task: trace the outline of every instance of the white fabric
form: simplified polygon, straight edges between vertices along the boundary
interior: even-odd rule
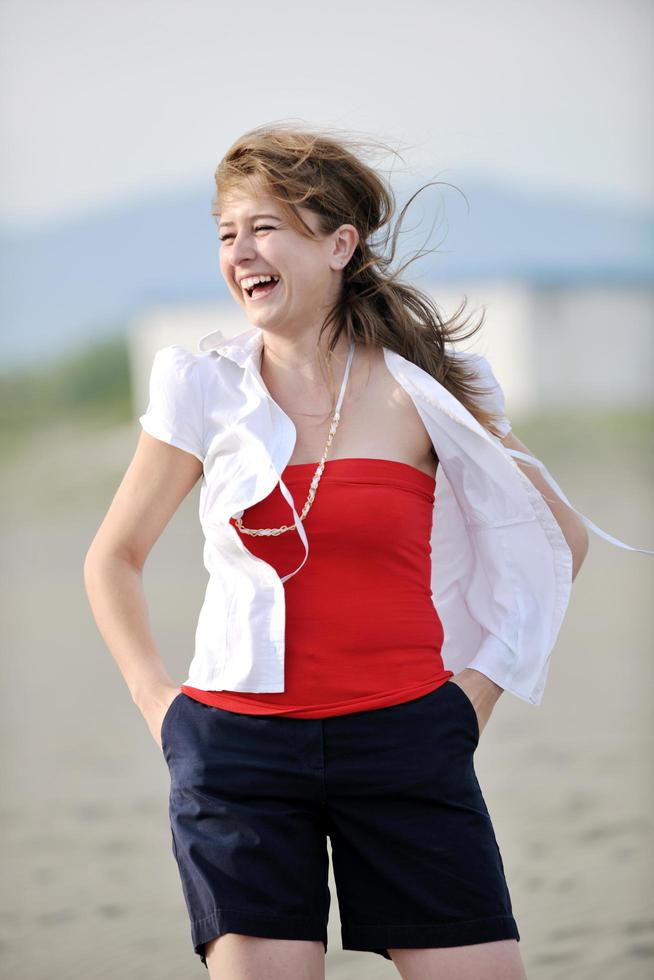
[[[562,532],[542,496],[514,460],[519,459],[536,466],[558,495],[572,506],[540,460],[507,447],[487,432],[451,393],[426,372],[397,353],[384,348],[385,365],[414,402],[439,457],[431,541],[433,602],[444,626],[443,663],[456,673],[468,666],[480,671],[508,692],[532,704],[540,704],[553,648],[570,598],[572,557]],[[285,582],[272,566],[251,554],[230,521],[280,486],[305,549],[304,561],[292,574],[298,574],[312,546],[281,476],[291,457],[296,441],[295,425],[270,396],[258,370],[264,332],[254,326],[227,340],[218,330],[200,339],[198,355],[175,344],[157,351],[151,372],[149,406],[138,421],[153,436],[192,453],[204,463],[198,515],[205,535],[204,561],[209,577],[195,635],[195,649],[185,684],[201,689],[266,692],[284,691]],[[502,436],[510,430],[501,389],[486,358],[470,351],[458,354],[475,359],[476,370],[489,390],[486,405],[502,415]],[[586,526],[617,546],[653,554],[623,543],[576,511]]]

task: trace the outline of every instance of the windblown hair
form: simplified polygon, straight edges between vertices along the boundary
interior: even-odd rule
[[[483,405],[483,396],[490,393],[466,358],[460,358],[446,345],[472,337],[484,323],[484,312],[478,322],[467,330],[471,317],[460,318],[467,304],[465,299],[451,318],[445,320],[431,296],[399,278],[404,269],[424,252],[418,252],[396,272],[392,270],[401,224],[408,207],[419,192],[433,183],[424,184],[404,205],[391,236],[390,225],[396,206],[393,190],[378,172],[360,158],[370,149],[384,144],[347,134],[336,137],[329,132],[283,123],[260,126],[245,133],[230,147],[214,173],[216,188],[211,213],[219,214],[222,200],[234,192],[264,193],[276,201],[292,228],[314,240],[316,235],[302,217],[299,208],[306,208],[318,216],[319,235],[329,235],[345,222],[357,228],[359,241],[344,270],[341,293],[327,314],[320,333],[331,326],[327,351],[332,352],[341,334],[365,347],[387,347],[419,366],[447,388],[482,425],[495,436],[500,435],[494,424],[501,418]],[[389,225],[385,235],[378,243],[372,237]]]

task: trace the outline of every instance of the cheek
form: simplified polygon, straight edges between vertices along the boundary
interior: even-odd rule
[[[233,271],[229,263],[221,257],[219,264],[220,272],[223,278],[230,289],[232,291],[236,293],[240,293],[240,289],[234,281],[233,276]]]

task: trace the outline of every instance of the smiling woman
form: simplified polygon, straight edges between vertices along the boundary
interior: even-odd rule
[[[251,326],[230,339],[215,331],[200,339],[197,354],[174,344],[156,352],[137,453],[105,519],[86,571],[94,603],[135,699],[170,768],[170,827],[196,951],[213,976],[323,977],[329,907],[327,836],[331,841],[344,949],[370,951],[394,962],[406,980],[438,975],[524,980],[519,933],[492,821],[474,770],[474,753],[503,690],[535,706],[542,700],[550,659],[576,574],[586,556],[588,519],[571,507],[543,464],[513,435],[501,388],[486,357],[453,347],[482,326],[442,318],[434,302],[391,269],[400,226],[396,223],[389,257],[377,239],[395,212],[391,189],[344,138],[274,125],[246,133],[228,150],[216,171],[215,215],[220,229],[220,272]],[[155,651],[141,590],[142,563],[173,513],[198,479],[208,583],[188,676],[181,687],[172,683]]]

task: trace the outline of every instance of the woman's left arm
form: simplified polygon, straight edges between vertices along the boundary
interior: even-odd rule
[[[516,460],[517,464],[544,498],[561,529],[572,554],[572,579],[574,579],[586,556],[589,545],[589,536],[585,525],[568,505],[558,497],[538,469],[520,460]],[[502,688],[481,672],[471,668],[464,668],[450,680],[459,683],[472,702],[477,714],[480,733],[484,730],[496,703],[503,692]],[[500,440],[508,448],[518,450],[532,456],[532,451],[511,430]]]
[[[585,525],[570,507],[556,495],[554,491],[537,468],[517,459],[517,464],[538,490],[548,505],[560,528],[572,553],[572,579],[573,581],[587,555],[589,544],[589,536]],[[534,454],[511,430],[500,440],[507,448],[516,449],[530,455]]]

